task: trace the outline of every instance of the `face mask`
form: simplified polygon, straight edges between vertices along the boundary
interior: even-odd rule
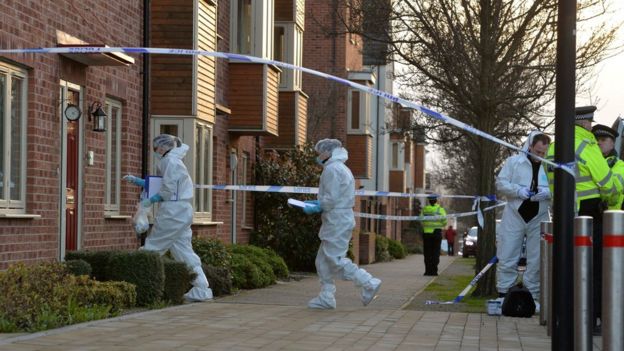
[[[159,160],[162,159],[162,155],[160,153],[156,152],[153,153],[155,158],[157,159],[155,160]]]

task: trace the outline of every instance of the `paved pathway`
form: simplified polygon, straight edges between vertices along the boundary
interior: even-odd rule
[[[305,303],[318,292],[318,282],[314,276],[258,290],[249,291],[219,299],[212,303],[196,303],[71,326],[47,332],[14,336],[5,335],[0,341],[0,350],[147,350],[329,350],[408,350],[412,351],[483,350],[527,351],[550,350],[550,342],[543,327],[539,326],[536,318],[531,319],[496,317],[478,314],[414,311],[401,308],[432,279],[423,275],[422,255],[415,255],[403,260],[365,266],[368,271],[384,280],[380,298],[367,307],[361,306],[357,292],[348,281],[338,283],[337,309],[332,311],[308,310]],[[440,270],[444,270],[453,259],[442,256]]]

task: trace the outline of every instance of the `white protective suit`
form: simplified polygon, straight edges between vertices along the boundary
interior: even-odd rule
[[[368,301],[366,294],[376,294],[382,281],[372,277],[366,270],[360,268],[346,257],[355,222],[353,210],[355,194],[355,185],[354,178],[348,167],[344,164],[348,158],[347,150],[341,147],[333,149],[331,156],[324,164],[320,180],[318,198],[322,212],[322,224],[319,234],[321,241],[315,262],[321,285],[320,295],[310,301],[309,307],[316,308],[335,308],[336,304],[334,294],[336,290],[333,278],[338,277],[344,280],[354,281],[356,287],[362,288],[362,301],[366,306],[372,296],[368,296]]]
[[[523,200],[518,197],[518,190],[531,186],[533,172],[531,161],[523,152],[507,158],[496,180],[497,190],[505,196],[507,201],[503,214],[498,234],[497,255],[499,261],[497,265],[497,290],[501,293],[506,293],[510,287],[514,285],[517,278],[517,265],[520,259],[523,242],[525,235],[527,239],[526,244],[526,270],[523,276],[523,284],[531,293],[535,300],[539,299],[540,287],[539,283],[540,245],[540,222],[550,220],[549,211],[550,194],[547,177],[544,168],[540,166],[538,174],[538,191],[548,191],[548,198],[540,201],[538,213],[527,224],[518,211]],[[528,146],[536,132],[532,132],[522,149],[528,152]]]
[[[157,252],[163,255],[169,250],[175,259],[185,263],[197,276],[193,283],[193,288],[184,295],[186,299],[192,301],[203,301],[212,299],[213,295],[201,265],[201,259],[194,253],[191,242],[192,236],[191,226],[193,218],[193,211],[192,202],[194,191],[193,183],[188,172],[183,160],[189,148],[185,143],[180,146],[172,149],[158,163],[158,175],[162,176],[162,184],[159,193],[163,199],[154,220],[154,225],[150,234],[146,239],[143,249]],[[175,194],[179,197],[177,201],[170,201]]]

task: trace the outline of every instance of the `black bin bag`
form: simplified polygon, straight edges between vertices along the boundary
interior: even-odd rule
[[[504,298],[502,306],[502,313],[504,316],[517,317],[523,317],[527,318],[534,315],[536,308],[532,295],[529,290],[520,284],[511,287]]]

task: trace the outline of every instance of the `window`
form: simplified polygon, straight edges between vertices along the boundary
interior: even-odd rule
[[[286,57],[285,26],[276,26],[274,34],[274,60],[284,62],[288,62]],[[286,75],[281,73],[280,78],[280,88],[285,86]]]
[[[27,72],[23,70],[0,62],[0,211],[7,212],[24,212],[25,206],[26,162],[26,129],[27,107]]]
[[[274,32],[274,58],[275,60],[300,66],[302,65],[302,59],[303,31],[296,23],[290,22],[276,22]],[[301,89],[302,79],[302,72],[298,70],[294,70],[286,68],[282,68],[280,83],[280,88],[289,91]]]
[[[243,152],[242,156],[241,173],[241,178],[240,185],[248,185],[249,169],[249,155],[247,152]],[[248,213],[247,209],[248,205],[248,191],[241,191],[242,195],[242,212],[241,217],[242,223],[241,221],[243,227],[249,227],[250,225],[247,217]]]
[[[111,214],[118,214],[120,209],[120,188],[121,166],[121,129],[122,107],[121,102],[113,99],[107,99],[105,104],[106,114],[108,115],[106,131],[106,194],[105,211]]]
[[[392,142],[391,145],[392,145],[391,152],[391,164],[390,166],[391,170],[403,170],[404,166],[404,146],[402,142]]]
[[[347,113],[348,115],[348,132],[356,134],[364,134],[370,132],[370,107],[369,109],[370,99],[369,94],[363,93],[354,89],[349,89]]]
[[[271,59],[273,54],[273,32],[274,0],[235,0],[231,2],[231,25],[230,29],[231,35],[232,51],[237,53]]]
[[[197,123],[195,129],[195,170],[194,183],[202,185],[212,185],[212,128],[205,124]],[[207,189],[195,188],[195,217],[207,219],[211,219],[212,193],[212,189]]]

